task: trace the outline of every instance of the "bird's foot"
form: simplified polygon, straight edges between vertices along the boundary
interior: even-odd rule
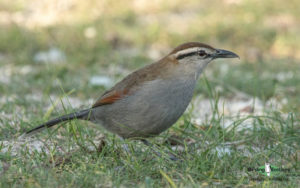
[[[143,139],[141,141],[151,149],[154,153],[156,155],[159,157],[163,157],[162,156],[161,152],[157,151],[153,148],[152,144],[150,144],[147,140]],[[169,159],[173,161],[176,161],[181,160],[175,156],[174,155],[169,153],[168,156],[169,154]]]

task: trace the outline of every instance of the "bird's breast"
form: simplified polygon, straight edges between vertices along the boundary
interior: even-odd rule
[[[127,106],[129,111],[135,111],[145,120],[148,118],[150,122],[152,120],[158,122],[168,122],[173,123],[180,117],[187,107],[192,98],[192,97],[196,82],[194,78],[188,79],[161,80],[156,80],[145,83],[135,94],[127,99],[131,104]]]

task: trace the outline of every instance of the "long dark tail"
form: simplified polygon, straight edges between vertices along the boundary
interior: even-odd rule
[[[72,120],[73,119],[82,119],[87,120],[89,117],[91,110],[92,109],[86,109],[84,110],[64,115],[57,118],[51,120],[36,127],[26,132],[26,135],[30,135],[42,130],[42,129],[47,128],[49,128],[59,123]]]

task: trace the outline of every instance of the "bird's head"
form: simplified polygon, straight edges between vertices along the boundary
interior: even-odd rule
[[[173,60],[184,67],[186,67],[196,71],[199,73],[201,73],[208,63],[215,59],[222,58],[239,58],[239,56],[233,52],[221,49],[217,49],[205,44],[197,42],[188,42],[190,43],[185,43],[175,48],[175,49],[167,56],[172,57]]]

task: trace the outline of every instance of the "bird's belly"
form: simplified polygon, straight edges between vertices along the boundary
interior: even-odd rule
[[[139,89],[134,95],[128,96],[110,105],[105,105],[103,110],[104,116],[101,120],[103,122],[103,126],[109,130],[125,138],[134,137],[146,137],[159,134],[174,124],[184,112],[192,97],[195,83],[191,82],[175,81],[174,80],[169,82],[165,81],[158,81],[160,80],[147,83],[144,87]]]

